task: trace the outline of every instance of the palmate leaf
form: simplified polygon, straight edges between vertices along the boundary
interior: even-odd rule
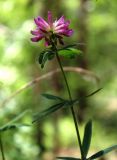
[[[64,108],[67,107],[71,107],[71,105],[78,104],[79,102],[79,101],[83,100],[88,97],[95,94],[96,93],[101,89],[99,89],[90,94],[85,97],[84,97],[70,101],[71,100],[65,100],[57,96],[52,95],[48,94],[42,94],[45,98],[53,100],[60,100],[60,103],[55,104],[50,107],[47,109],[41,112],[34,115],[33,118],[33,122],[31,123],[39,122],[45,118],[45,117],[54,112],[58,110],[59,109],[63,108],[64,106]]]
[[[73,100],[72,102],[67,100],[62,100],[62,102],[55,104],[43,111],[34,115],[33,118],[33,119],[32,123],[39,122],[44,119],[44,118],[50,114],[51,114],[56,111],[64,107],[64,108],[67,107],[71,107],[71,106],[74,102]]]
[[[84,155],[85,159],[88,153],[91,141],[92,133],[92,121],[91,120],[89,121],[88,122],[85,127],[84,135],[82,145]]]
[[[96,159],[114,150],[117,150],[117,145],[113,145],[115,146],[112,146],[103,150],[100,151],[96,153],[87,159],[87,160],[91,160]]]
[[[43,93],[42,96],[50,100],[57,100],[62,101],[65,100],[60,97],[53,95],[45,93]]]
[[[67,157],[56,157],[57,159],[70,160],[82,160],[79,158]]]

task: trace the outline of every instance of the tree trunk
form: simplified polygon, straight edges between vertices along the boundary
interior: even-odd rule
[[[89,68],[88,67],[88,63],[86,58],[87,48],[87,39],[88,35],[87,24],[88,14],[87,9],[86,5],[87,7],[88,0],[80,0],[79,16],[78,14],[79,18],[78,19],[79,30],[78,41],[79,43],[83,43],[83,45],[81,45],[80,44],[79,49],[82,51],[83,55],[84,56],[78,57],[79,66],[85,69]],[[84,100],[80,102],[79,105],[78,118],[80,123],[81,121],[81,124],[84,120],[85,116],[85,111],[87,106],[87,102],[88,101]],[[87,90],[86,92],[86,88],[80,87],[79,89],[78,87],[77,93],[78,97],[82,97],[86,96]]]

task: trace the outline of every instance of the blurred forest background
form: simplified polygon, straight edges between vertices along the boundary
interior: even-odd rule
[[[103,88],[100,92],[79,104],[79,118],[81,135],[83,135],[83,129],[85,124],[88,119],[93,119],[93,136],[90,153],[94,153],[94,152],[117,143],[117,0],[53,0],[0,0],[0,80],[0,125],[2,126],[8,122],[13,118],[25,110],[29,109],[32,112],[28,112],[21,118],[20,123],[24,123],[31,124],[32,120],[32,114],[41,111],[51,105],[50,101],[45,100],[41,95],[41,93],[45,93],[55,94],[62,97],[67,97],[64,84],[63,78],[60,73],[54,75],[28,87],[18,94],[13,93],[18,90],[30,81],[51,71],[58,67],[58,65],[55,59],[45,65],[43,71],[38,64],[37,61],[39,53],[44,49],[43,41],[36,44],[30,41],[31,36],[30,32],[35,26],[33,19],[39,15],[47,19],[47,10],[52,11],[54,18],[64,15],[66,19],[70,19],[71,23],[70,28],[74,29],[74,35],[70,38],[65,38],[65,44],[82,43],[86,44],[77,46],[82,52],[82,54],[74,59],[66,59],[62,57],[62,61],[64,66],[80,67],[89,70],[94,73],[97,77],[83,73],[66,72],[73,97],[79,97],[84,96],[101,87]],[[3,137],[3,143],[5,151],[6,160],[29,160],[33,159],[53,160],[57,156],[75,156],[79,155],[75,130],[71,115],[68,108],[58,111],[45,119],[40,124],[29,127],[24,127],[14,130],[4,132]],[[114,151],[113,153],[108,154],[107,160],[115,160],[117,155]]]

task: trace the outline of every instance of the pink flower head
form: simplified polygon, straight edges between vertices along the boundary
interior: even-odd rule
[[[53,22],[52,14],[49,10],[48,12],[48,20],[47,22],[42,18],[40,16],[34,19],[35,23],[37,27],[36,30],[32,31],[31,32],[33,36],[34,34],[34,37],[30,39],[34,42],[37,42],[43,39],[44,37],[45,41],[45,44],[46,46],[51,45],[51,38],[53,34],[59,42],[61,44],[63,44],[63,36],[65,36],[69,37],[73,34],[73,30],[69,28],[70,21],[65,21],[65,20],[64,16],[60,17],[60,19],[56,20]]]

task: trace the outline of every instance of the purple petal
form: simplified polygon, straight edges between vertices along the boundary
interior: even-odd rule
[[[68,29],[68,24],[62,24],[60,25],[56,27],[55,28],[56,33],[57,32],[62,29]]]
[[[36,24],[39,28],[44,28],[45,29],[49,27],[49,25],[43,18],[39,17],[37,18],[34,19],[34,20]]]
[[[40,41],[43,37],[42,36],[38,37],[40,36],[31,38],[32,43],[33,42],[37,42]]]
[[[73,34],[73,30],[71,29],[61,29],[56,32],[60,35],[63,35],[68,37],[72,35]]]
[[[65,25],[69,25],[70,23],[70,21],[68,19],[66,22],[65,20]]]
[[[73,31],[74,30],[71,29],[67,30],[64,34],[64,35],[70,37],[68,36],[72,36],[73,32]]]
[[[51,27],[53,23],[53,21],[52,14],[49,10],[48,13],[48,22]]]
[[[54,22],[54,25],[55,27],[60,25],[64,23],[65,21],[65,19],[63,15],[61,18],[60,16],[60,19]]]
[[[39,33],[39,31],[37,30],[33,31],[31,31],[31,34],[34,35],[38,35]]]

